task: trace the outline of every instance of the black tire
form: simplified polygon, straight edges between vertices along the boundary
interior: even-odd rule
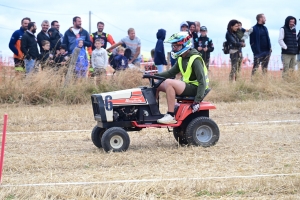
[[[193,145],[205,147],[209,147],[215,145],[219,139],[220,134],[219,129],[217,125],[214,121],[207,117],[198,117],[194,119],[188,124],[186,131],[186,136],[187,142],[191,145]]]
[[[91,137],[92,141],[96,147],[101,148],[102,148],[101,139],[103,135],[106,130],[105,128],[101,128],[96,125],[93,129],[91,135]]]
[[[176,140],[180,145],[186,145],[188,144],[188,140],[187,142],[186,136],[184,132],[181,127],[174,127],[173,129],[173,133],[174,137]]]
[[[116,152],[122,152],[127,150],[129,146],[130,142],[130,139],[128,133],[123,129],[119,127],[113,127],[108,129],[107,129],[104,133],[102,137],[101,143],[104,150],[107,152],[111,151]]]

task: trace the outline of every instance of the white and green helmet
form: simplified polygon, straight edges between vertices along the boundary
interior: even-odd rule
[[[177,58],[188,50],[192,48],[192,41],[190,39],[193,37],[187,32],[179,32],[174,34],[166,41],[164,42],[174,44],[180,44],[182,45],[182,49],[177,52],[172,51],[171,54],[171,55],[173,59],[177,59]]]

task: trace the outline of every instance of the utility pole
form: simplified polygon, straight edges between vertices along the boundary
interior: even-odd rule
[[[89,34],[91,34],[91,11],[89,11]]]

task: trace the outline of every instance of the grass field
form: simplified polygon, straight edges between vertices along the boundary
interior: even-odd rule
[[[218,109],[211,112],[211,118],[219,125],[221,136],[219,142],[214,146],[209,148],[195,147],[190,146],[186,147],[179,146],[170,132],[166,129],[149,129],[130,133],[131,143],[127,152],[121,153],[106,153],[101,149],[95,148],[90,138],[90,132],[96,123],[93,119],[91,104],[75,105],[46,105],[34,106],[19,104],[0,104],[0,113],[8,112],[9,120],[2,185],[0,189],[0,199],[150,199],[208,199],[212,198],[235,199],[300,199],[300,122],[300,102],[298,98],[279,98],[271,100],[253,100],[229,103],[221,102],[214,103]],[[63,183],[59,185],[52,185],[20,186],[24,184],[40,184],[43,183]],[[83,130],[71,132],[50,132],[66,130]],[[274,122],[281,120],[293,120],[295,121]],[[214,97],[213,93],[206,100]],[[248,122],[262,122],[252,124]]]

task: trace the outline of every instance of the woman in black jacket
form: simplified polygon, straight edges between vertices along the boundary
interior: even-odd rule
[[[235,20],[232,20],[228,23],[226,35],[226,39],[230,47],[230,52],[229,50],[231,62],[231,71],[229,76],[229,80],[231,81],[236,80],[239,72],[240,66],[238,66],[239,60],[240,59],[241,59],[240,53],[240,49],[245,46],[245,43],[244,43],[239,39],[237,35],[237,31],[239,27],[238,25],[239,21]]]

